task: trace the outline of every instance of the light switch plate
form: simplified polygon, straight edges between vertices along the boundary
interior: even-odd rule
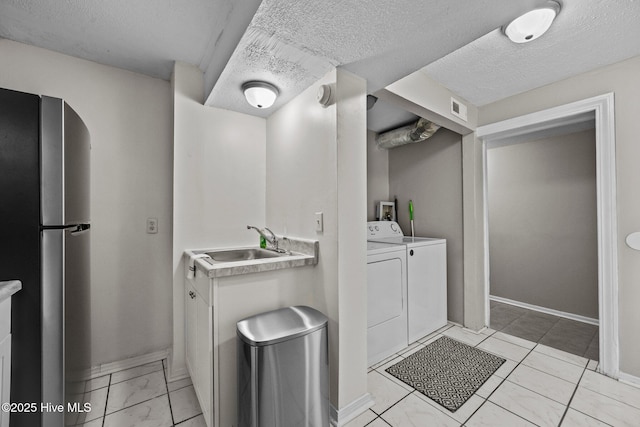
[[[322,232],[323,230],[323,213],[321,212],[317,212],[315,213],[316,227],[316,232]]]

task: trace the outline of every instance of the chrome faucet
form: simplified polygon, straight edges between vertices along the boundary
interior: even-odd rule
[[[253,229],[258,232],[260,236],[264,238],[267,244],[271,246],[269,249],[279,252],[278,243],[278,239],[276,235],[269,228],[265,227],[263,229],[259,229],[258,227],[247,225],[247,229]],[[270,236],[266,235],[267,231]]]

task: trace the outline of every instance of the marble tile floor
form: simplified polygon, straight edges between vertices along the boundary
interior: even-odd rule
[[[374,406],[346,425],[346,427],[390,427],[443,426],[459,427],[506,426],[561,426],[565,427],[592,426],[637,426],[640,419],[640,388],[616,381],[596,372],[598,362],[544,345],[490,329],[477,333],[450,324],[370,368],[368,374],[368,390],[375,402]],[[387,368],[443,335],[461,341],[502,357],[508,359],[463,406],[455,412],[451,412],[385,372]]]
[[[561,350],[593,360],[599,360],[599,330],[598,326],[576,321],[494,301],[490,301],[490,328],[511,335]]]
[[[78,426],[95,427],[206,427],[205,422],[190,378],[168,383],[165,368],[166,360],[161,360],[93,379],[82,384],[84,402],[91,403],[91,411],[80,415],[73,422]]]

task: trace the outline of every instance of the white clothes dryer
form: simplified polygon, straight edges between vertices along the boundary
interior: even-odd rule
[[[447,324],[447,274],[446,239],[404,236],[398,224],[393,221],[376,221],[367,223],[368,241],[374,241],[389,244],[394,244],[405,248],[407,261],[408,334],[408,344],[412,343]]]
[[[367,356],[368,366],[373,365],[407,346],[407,307],[406,251],[403,247],[393,244],[373,242],[367,242]]]

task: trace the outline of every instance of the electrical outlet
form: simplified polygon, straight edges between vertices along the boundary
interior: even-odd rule
[[[147,234],[157,234],[158,232],[158,219],[156,218],[147,218],[147,226],[146,230]]]
[[[323,230],[323,213],[321,212],[316,212],[315,214],[316,228],[316,232],[322,232]]]

